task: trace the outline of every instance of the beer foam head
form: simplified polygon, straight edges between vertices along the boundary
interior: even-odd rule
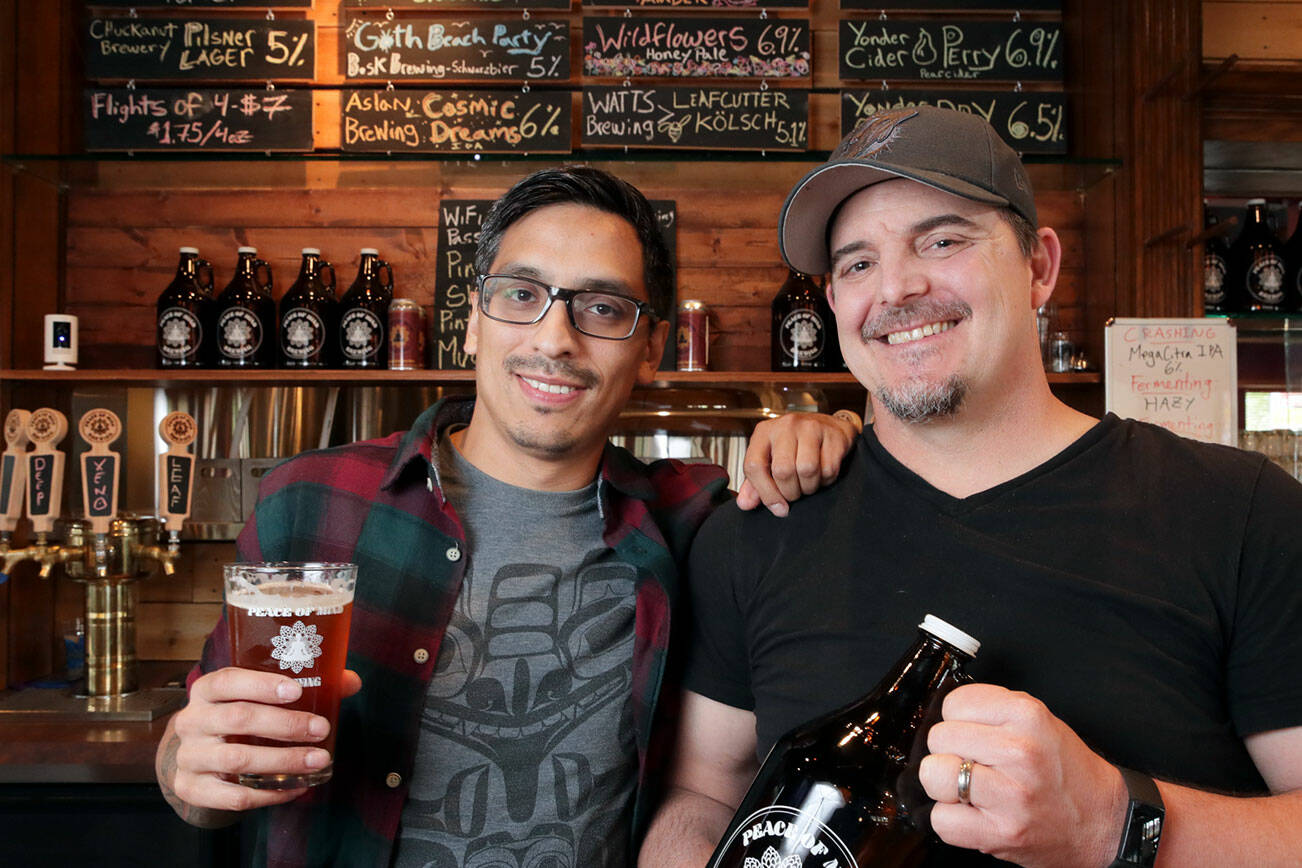
[[[338,609],[352,602],[353,596],[352,590],[336,589],[326,585],[308,582],[268,582],[261,585],[229,590],[226,596],[227,605],[246,610],[261,609],[293,610],[310,609],[314,611],[325,609]]]

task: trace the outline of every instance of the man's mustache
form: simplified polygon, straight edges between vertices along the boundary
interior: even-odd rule
[[[536,354],[529,356],[511,355],[504,360],[504,369],[511,374],[536,375],[558,377],[586,388],[592,388],[599,384],[600,377],[592,371],[580,368],[565,360],[550,359],[544,356]]]
[[[861,337],[865,342],[881,338],[892,332],[926,323],[960,320],[970,316],[972,311],[969,305],[960,301],[949,301],[923,300],[901,307],[890,307],[865,322],[861,330]]]

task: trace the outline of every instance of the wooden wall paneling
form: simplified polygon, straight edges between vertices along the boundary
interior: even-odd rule
[[[13,273],[14,251],[14,222],[15,218],[13,168],[7,164],[0,166],[0,366],[13,367],[13,318],[14,290]],[[0,153],[13,153],[17,120],[16,109],[16,76],[17,0],[0,0]],[[7,582],[0,585],[0,690],[8,687],[8,668],[10,589]],[[13,408],[11,387],[0,380],[0,418]]]
[[[1257,0],[1203,0],[1201,5],[1203,28],[1200,41],[1203,58],[1219,60],[1235,54],[1248,63],[1255,61],[1297,61],[1302,55],[1302,3],[1297,0],[1274,0],[1268,3]]]

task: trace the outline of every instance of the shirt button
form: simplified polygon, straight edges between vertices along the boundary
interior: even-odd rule
[[[434,483],[432,478],[427,478],[427,488],[431,493],[434,489]]]
[[[422,647],[415,650],[413,657],[418,664],[423,664],[427,662],[430,656],[428,651]]]
[[[448,548],[446,552],[446,556],[448,560],[454,562],[459,561],[462,555],[460,548],[454,545]]]
[[[402,778],[401,775],[395,772],[391,772],[386,776],[385,781],[386,785],[390,788],[396,788],[400,786],[402,782]]]

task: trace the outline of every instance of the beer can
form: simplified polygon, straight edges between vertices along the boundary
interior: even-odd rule
[[[677,371],[708,371],[709,328],[708,309],[700,300],[686,300],[681,303],[678,313],[676,341],[677,357]]]
[[[389,370],[415,370],[425,368],[425,319],[422,307],[414,300],[403,298],[396,298],[391,301],[388,314],[389,336]]]

